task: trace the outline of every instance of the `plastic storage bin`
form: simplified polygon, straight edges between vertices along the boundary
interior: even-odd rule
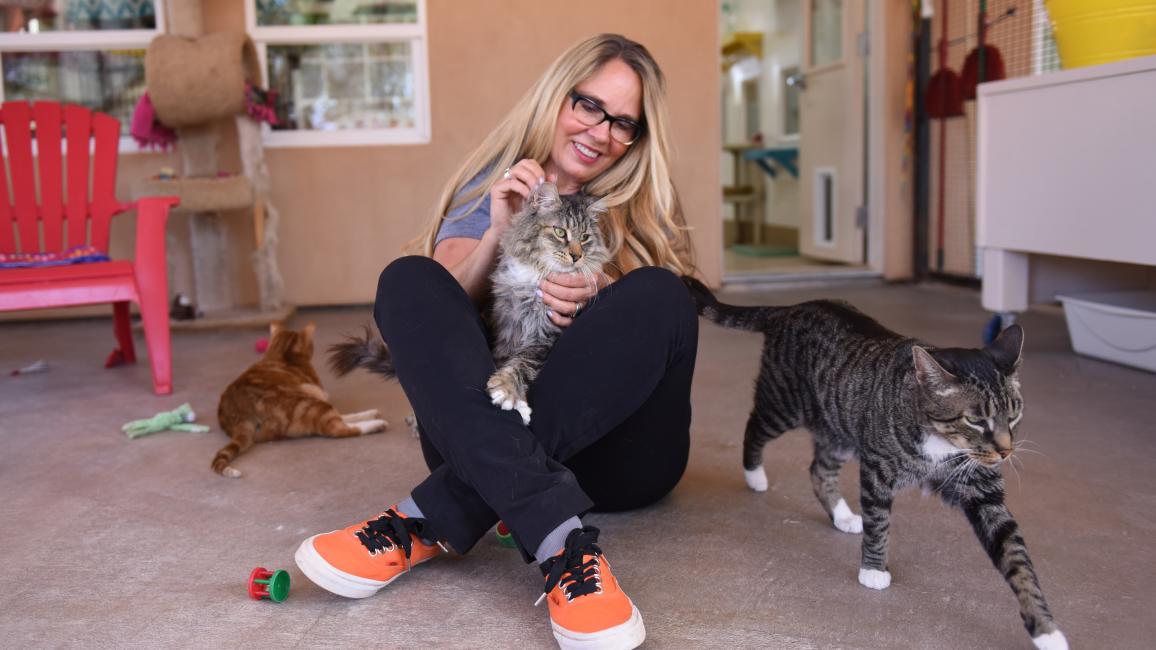
[[[1047,8],[1051,18],[1061,65],[1065,69],[1111,62],[1134,57],[1156,54],[1156,0],[1047,0]]]
[[[1156,291],[1122,291],[1057,296],[1063,304],[1073,348],[1078,353],[1156,372]]]

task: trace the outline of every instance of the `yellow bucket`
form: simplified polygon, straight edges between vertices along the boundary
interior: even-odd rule
[[[1062,67],[1069,68],[1100,64],[1129,58],[1156,54],[1156,0],[1046,0]]]

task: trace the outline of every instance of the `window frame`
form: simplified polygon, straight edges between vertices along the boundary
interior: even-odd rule
[[[409,128],[351,129],[329,131],[311,130],[273,130],[269,124],[262,124],[263,144],[269,148],[366,146],[427,144],[431,141],[427,44],[428,40],[426,0],[414,0],[417,12],[417,22],[404,24],[389,24],[257,26],[256,0],[245,0],[246,28],[257,50],[263,86],[269,87],[267,49],[271,45],[318,45],[338,43],[409,43],[414,75],[414,126]]]
[[[156,24],[153,29],[51,31],[34,33],[24,32],[0,32],[0,53],[24,53],[80,51],[146,50],[155,36],[167,33],[166,0],[152,0]],[[120,153],[146,153],[152,150],[139,146],[126,129],[122,129],[118,149]],[[6,101],[4,84],[0,81],[0,102]],[[0,56],[0,80],[4,76],[3,60]]]

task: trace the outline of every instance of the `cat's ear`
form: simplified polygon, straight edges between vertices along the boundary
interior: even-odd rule
[[[282,327],[280,322],[275,321],[270,324],[270,338],[274,337],[281,331]]]
[[[1002,331],[992,343],[985,348],[993,358],[997,366],[1005,373],[1009,374],[1018,369],[1022,359],[1022,349],[1024,337],[1023,328],[1018,324],[1013,324]]]
[[[307,340],[312,341],[316,328],[316,324],[310,321],[303,329],[303,334]]]
[[[597,222],[599,218],[606,214],[608,212],[608,208],[603,198],[597,198],[586,205],[586,212],[593,221]]]
[[[939,393],[953,388],[957,381],[955,376],[936,361],[929,351],[919,346],[913,346],[912,351],[916,377],[919,384],[926,389]]]
[[[529,196],[529,202],[535,211],[549,211],[554,209],[560,204],[561,200],[556,184],[549,182],[543,182],[533,189]]]

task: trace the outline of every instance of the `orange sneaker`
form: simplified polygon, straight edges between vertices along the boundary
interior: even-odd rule
[[[425,519],[410,519],[390,508],[375,519],[364,521],[341,530],[312,536],[302,542],[295,554],[295,561],[306,577],[319,586],[333,593],[350,598],[365,598],[373,595],[414,566],[430,560],[446,551],[440,541],[430,546],[419,538],[425,527]]]
[[[572,531],[568,536],[563,551],[541,565],[546,581],[543,596],[538,600],[547,599],[554,636],[562,650],[628,650],[638,647],[645,640],[645,629],[640,613],[620,587],[601,549],[596,543],[599,532],[597,528],[589,526]]]

